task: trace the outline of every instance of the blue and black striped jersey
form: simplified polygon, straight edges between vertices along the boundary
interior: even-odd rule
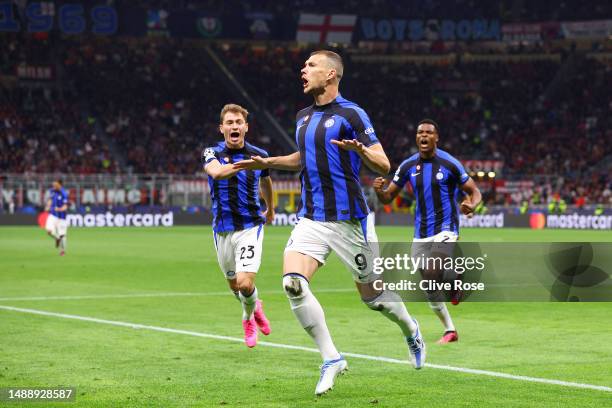
[[[427,238],[444,231],[459,233],[459,214],[456,199],[459,195],[459,186],[468,181],[469,177],[461,163],[448,153],[440,149],[436,149],[436,153],[432,159],[422,159],[418,152],[400,164],[392,181],[401,188],[409,181],[416,197],[415,228],[415,238]]]
[[[339,96],[330,103],[322,106],[312,105],[298,112],[296,119],[296,140],[301,156],[302,171],[300,175],[301,183],[301,202],[298,216],[318,221],[335,221],[365,218],[369,212],[365,196],[361,187],[359,175],[361,167],[361,159],[357,153],[344,150],[331,143],[331,140],[356,139],[368,147],[379,142],[369,118],[365,111],[356,104]]]
[[[266,221],[261,214],[259,195],[259,178],[268,176],[268,170],[242,170],[229,179],[215,180],[208,175],[208,180],[212,202],[213,224],[213,231],[218,232],[238,231],[262,224]],[[225,142],[220,142],[215,146],[207,148],[202,152],[202,165],[204,166],[212,161],[217,160],[223,165],[247,159],[254,155],[268,157],[268,153],[264,150],[245,142],[244,148],[238,149],[231,149],[225,146]]]
[[[68,195],[65,189],[61,188],[60,190],[56,190],[52,189],[49,190],[49,196],[51,200],[50,214],[60,219],[66,219],[67,211],[57,211],[56,208],[62,207],[68,203]]]

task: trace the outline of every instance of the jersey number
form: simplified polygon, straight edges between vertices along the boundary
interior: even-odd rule
[[[241,251],[240,258],[241,260],[246,259],[252,259],[254,256],[254,246],[252,245],[247,246],[249,247],[241,247],[240,250]],[[246,255],[245,257],[245,253],[246,251]]]
[[[365,270],[367,266],[367,263],[365,255],[360,253],[355,256],[355,262],[357,266],[357,269],[361,271]]]

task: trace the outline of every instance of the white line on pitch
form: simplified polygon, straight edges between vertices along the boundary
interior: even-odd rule
[[[232,293],[228,290],[217,292],[170,292],[148,293],[109,294],[89,295],[75,295],[53,296],[12,297],[0,297],[0,301],[36,301],[59,300],[75,300],[98,299],[131,298],[143,298],[166,297],[186,297],[209,296],[225,296]],[[350,292],[356,292],[356,288],[332,288],[315,289],[319,293]],[[282,290],[265,291],[266,294],[285,294]]]
[[[228,341],[242,343],[243,339],[235,337],[226,336],[176,329],[125,322],[108,320],[76,315],[65,314],[32,309],[19,308],[10,306],[0,305],[0,309],[17,312],[84,321],[102,324],[155,331]],[[555,385],[576,388],[595,390],[608,392],[612,392],[611,387],[550,379],[517,375],[491,371],[450,366],[426,363],[426,367],[451,371],[522,381]],[[408,361],[391,358],[367,355],[354,353],[341,352],[345,356],[362,359],[378,361],[399,364],[408,364]],[[306,347],[261,341],[257,345],[286,349],[298,350],[315,353],[320,353],[317,349]]]

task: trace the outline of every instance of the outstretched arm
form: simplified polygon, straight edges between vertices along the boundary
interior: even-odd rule
[[[205,172],[215,180],[221,180],[230,178],[237,174],[240,170],[233,164],[228,164],[222,165],[218,160],[214,160],[207,163],[204,167]]]
[[[398,185],[392,182],[391,181],[385,190],[384,186],[387,180],[383,177],[379,177],[374,180],[373,185],[374,190],[377,194],[378,198],[382,203],[387,204],[391,202],[399,193],[402,189]]]
[[[264,158],[260,156],[252,156],[250,160],[243,160],[235,163],[235,167],[240,170],[245,169],[253,170],[271,168],[281,170],[298,171],[302,169],[300,152],[296,152],[285,156],[277,156]]]
[[[390,171],[390,163],[380,143],[377,143],[367,147],[362,143],[355,139],[345,139],[341,140],[331,140],[331,143],[347,151],[355,151],[360,157],[367,167],[378,174],[385,175]]]

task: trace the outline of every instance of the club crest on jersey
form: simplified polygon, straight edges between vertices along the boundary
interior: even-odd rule
[[[417,164],[416,169],[418,172],[421,168],[421,166],[419,165],[418,166]]]
[[[444,178],[444,174],[442,172],[438,172],[436,175],[436,179],[438,180],[442,180]]]
[[[335,122],[333,118],[329,118],[331,119],[326,120],[324,124],[325,127],[328,128],[332,127],[333,126]]]

